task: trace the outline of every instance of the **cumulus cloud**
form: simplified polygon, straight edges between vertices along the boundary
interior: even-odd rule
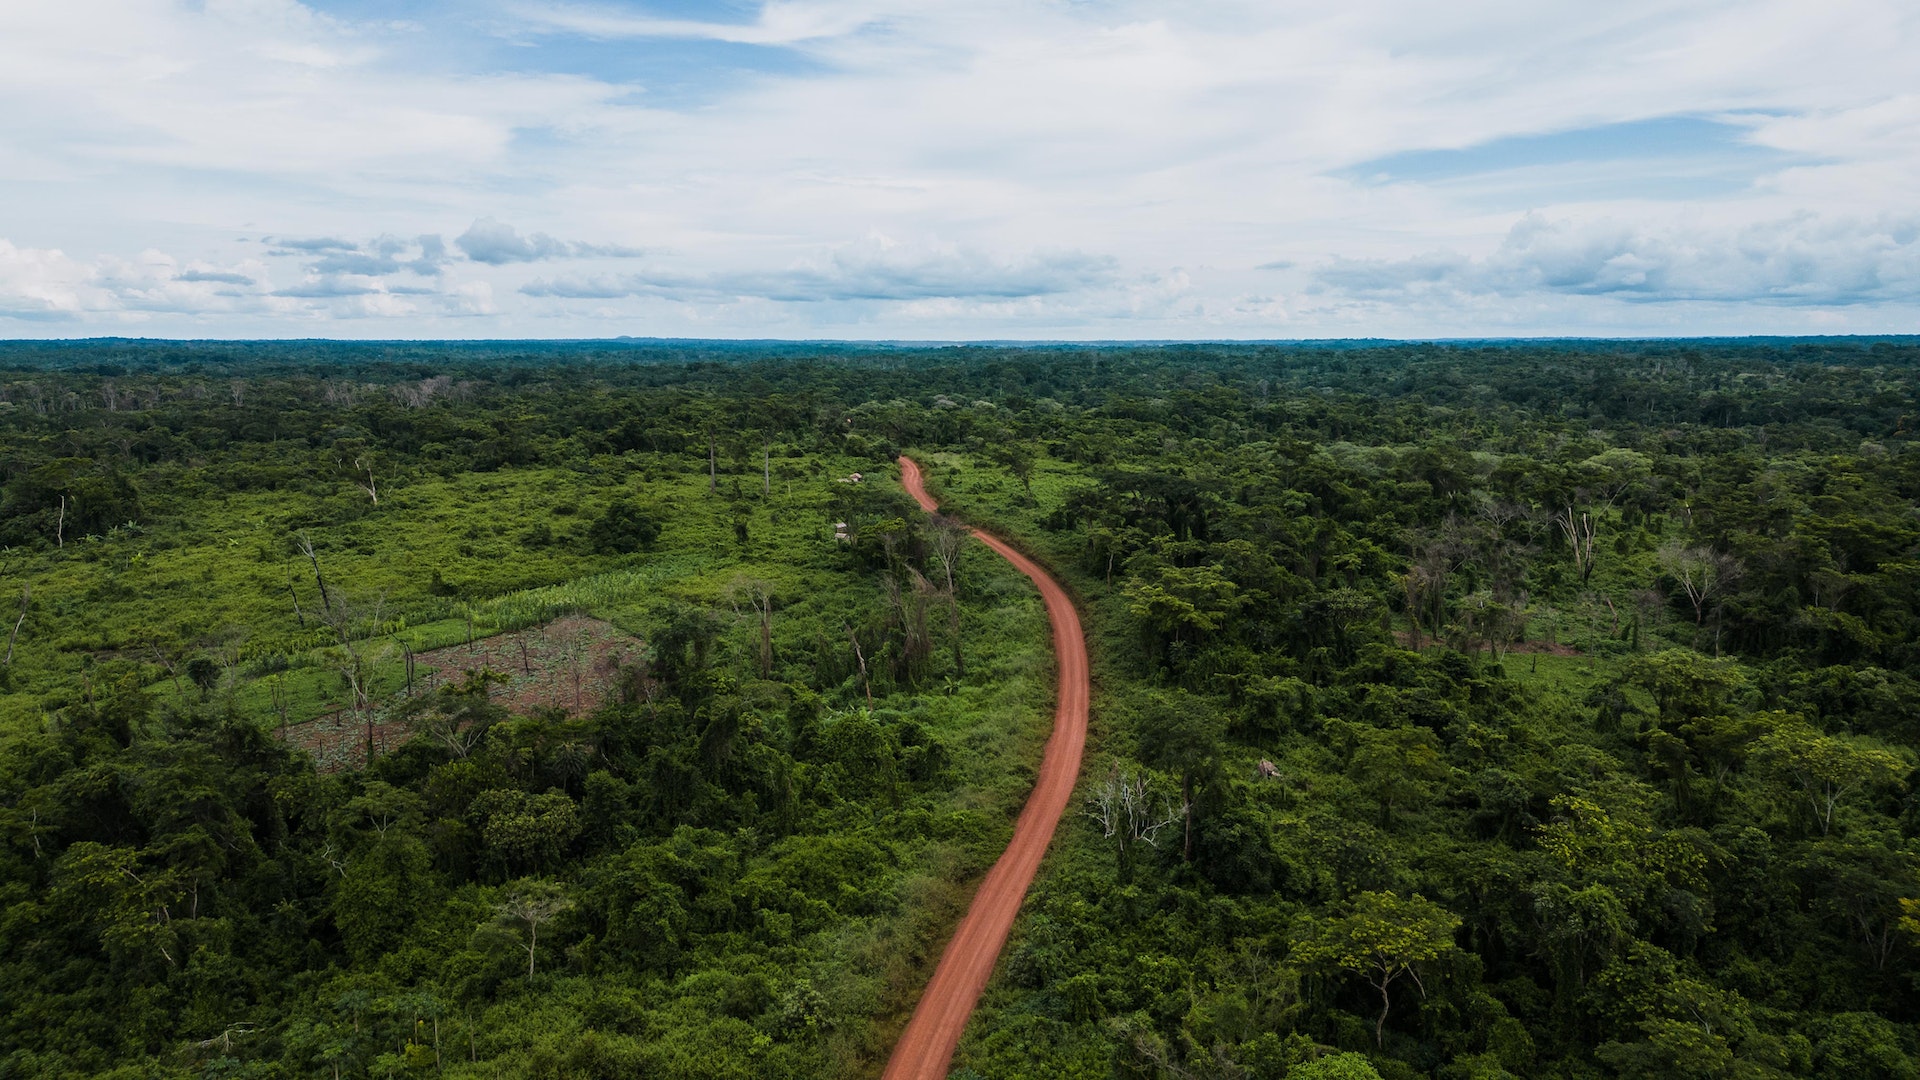
[[[1610,220],[1588,222],[1529,214],[1516,223],[1496,250],[1480,259],[1444,250],[1402,259],[1336,259],[1316,269],[1314,277],[1322,288],[1357,297],[1380,300],[1430,298],[1476,294],[1515,296],[1543,293],[1602,297],[1633,302],[1695,302],[1846,306],[1920,300],[1920,214],[1885,215],[1870,219],[1801,215],[1732,227],[1673,225],[1659,228]]]
[[[225,268],[197,262],[183,269],[172,256],[150,249],[132,258],[105,256],[90,260],[75,259],[59,249],[22,248],[0,238],[0,318],[38,321],[83,319],[94,316],[139,319],[153,314],[261,312],[271,309],[271,302],[256,285],[257,269],[253,264]]]
[[[1067,293],[1110,282],[1117,268],[1112,258],[1075,252],[1042,254],[1007,263],[972,250],[906,252],[880,243],[836,250],[826,261],[800,264],[781,270],[697,274],[660,270],[608,277],[537,279],[520,287],[525,295],[569,299],[603,299],[642,296],[694,302],[725,303],[749,299],[802,304],[860,301],[911,301],[935,299],[1014,299]]]
[[[440,277],[428,277],[425,285],[391,284],[381,276],[338,272],[309,272],[296,284],[275,288],[268,268],[256,260],[227,265],[198,260],[183,263],[168,253],[150,249],[130,257],[110,254],[88,259],[74,258],[62,250],[21,247],[0,237],[0,321],[81,323],[92,320],[137,324],[170,317],[192,320],[231,317],[271,319],[327,317],[376,318],[489,314],[493,311],[491,286],[482,280],[443,284]],[[419,241],[376,241],[358,252],[359,257],[390,258],[396,252],[421,256]],[[317,263],[346,254],[328,249]]]
[[[483,218],[476,221],[453,243],[474,262],[495,265],[563,258],[608,257],[621,258],[636,257],[643,254],[639,249],[622,246],[559,240],[539,231],[523,236],[511,225],[491,218]]]
[[[308,258],[305,269],[310,276],[332,277],[340,275],[369,276],[388,275],[406,271],[423,276],[438,275],[449,258],[444,240],[438,234],[422,234],[410,240],[384,235],[363,244],[335,238],[291,241],[268,239],[269,255]]]
[[[0,240],[0,315],[18,319],[59,319],[76,317],[87,307],[81,292],[91,289],[92,269],[75,262],[58,250],[19,248],[5,240]]]

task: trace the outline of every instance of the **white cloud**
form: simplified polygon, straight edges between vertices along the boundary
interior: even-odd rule
[[[452,291],[455,301],[456,309],[459,314],[478,316],[491,315],[496,311],[491,284],[483,280],[477,280],[460,283]]]
[[[81,291],[91,289],[92,269],[76,263],[57,250],[22,249],[0,238],[0,316],[27,319],[52,319],[77,317],[87,306]]]
[[[510,225],[488,217],[476,220],[454,243],[471,260],[492,265],[569,258],[632,258],[643,254],[639,249],[623,245],[558,240],[544,233],[535,232],[523,237]]]
[[[939,299],[1010,299],[1068,293],[1103,284],[1113,278],[1113,260],[1079,253],[1047,253],[1009,262],[1000,262],[975,251],[955,249],[913,250],[880,236],[864,244],[838,249],[822,260],[807,260],[779,270],[698,274],[661,269],[615,276],[533,280],[520,288],[528,296],[570,299],[608,299],[638,295],[709,304],[757,299],[792,304],[835,302],[885,302]]]
[[[394,284],[378,273],[360,273],[333,265],[343,259],[377,259],[408,245],[387,238],[363,247],[343,242],[297,242],[294,250],[319,256],[299,281],[275,288],[271,268],[257,259],[217,265],[200,259],[184,262],[152,248],[129,258],[110,254],[82,262],[57,249],[25,248],[0,237],[0,318],[14,324],[59,322],[79,326],[102,322],[113,325],[183,319],[196,326],[226,318],[253,319],[375,318],[461,316],[493,313],[492,288],[486,281],[464,281],[444,287],[434,280],[425,285]]]
[[[1517,223],[1496,250],[1477,260],[1449,250],[1396,260],[1336,260],[1316,270],[1317,281],[1330,289],[1363,298],[1444,300],[1467,293],[1519,296],[1541,293],[1607,297],[1632,302],[1704,302],[1734,304],[1849,306],[1920,300],[1920,214],[1831,219],[1805,215],[1729,228],[1699,227],[1676,223],[1655,231],[1621,221],[1556,220],[1532,213]]]
[[[729,21],[640,17],[612,4],[546,4],[422,14],[426,27],[324,17],[292,0],[79,0],[0,7],[0,236],[0,310],[84,332],[96,322],[177,316],[198,332],[275,333],[276,318],[382,318],[406,333],[569,332],[642,316],[659,332],[1118,337],[1667,328],[1666,309],[1708,304],[1722,324],[1775,328],[1822,311],[1864,328],[1909,327],[1920,308],[1901,222],[1920,179],[1920,101],[1911,88],[1920,10],[1898,0],[1630,0],[1586,7],[1361,0],[1331,8],[1245,1],[907,5],[861,0],[781,0]],[[1554,187],[1525,169],[1378,185],[1344,179],[1342,169],[1388,156],[1679,115],[1733,120],[1764,148],[1707,194],[1670,194],[1625,183],[1637,167],[1562,168]],[[941,236],[897,255],[844,246],[847,236]],[[275,240],[264,265],[235,263],[235,238]],[[687,104],[669,92],[691,78],[704,89]],[[128,253],[170,251],[171,271]]]
[[[172,256],[149,250],[129,259],[110,255],[87,263],[74,259],[57,249],[22,248],[0,237],[0,317],[21,320],[80,320],[94,316],[140,321],[156,313],[267,312],[274,307],[255,283],[263,269],[254,263],[220,267],[196,262],[183,268]]]
[[[639,16],[610,7],[581,4],[520,5],[513,11],[534,28],[580,34],[598,38],[699,38],[752,45],[791,45],[846,35],[865,28],[882,19],[886,10],[878,5],[771,0],[764,4],[756,20],[738,23]]]

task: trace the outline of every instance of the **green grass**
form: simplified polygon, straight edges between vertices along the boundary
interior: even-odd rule
[[[1565,656],[1542,653],[1509,653],[1502,657],[1500,663],[1507,676],[1522,685],[1543,693],[1561,693],[1576,701],[1596,686],[1617,681],[1620,674],[1618,659],[1600,656]]]
[[[673,456],[635,453],[580,469],[539,467],[389,480],[377,507],[342,484],[311,489],[222,494],[153,484],[152,521],[50,550],[0,552],[0,597],[32,586],[32,606],[0,695],[0,733],[39,726],[44,716],[80,699],[83,668],[108,664],[115,680],[132,673],[163,701],[183,694],[166,670],[200,654],[241,671],[277,654],[292,666],[281,678],[292,721],[323,713],[342,697],[321,657],[335,635],[315,617],[321,606],[312,566],[293,548],[296,533],[311,536],[330,595],[355,607],[357,634],[404,639],[416,652],[465,640],[471,614],[475,637],[527,627],[579,611],[632,627],[650,608],[669,598],[723,606],[735,580],[767,580],[785,600],[821,588],[837,570],[829,543],[833,478],[875,463],[813,455],[777,458],[774,492],[763,498],[758,477],[721,477],[721,492],[710,495],[705,471]],[[591,521],[615,497],[634,499],[664,523],[656,550],[630,556],[592,551],[584,538]],[[279,717],[267,684],[248,676],[232,689],[237,706],[251,715]],[[375,685],[387,691],[401,678],[398,656],[379,666]],[[734,523],[744,523],[750,539],[739,542]]]

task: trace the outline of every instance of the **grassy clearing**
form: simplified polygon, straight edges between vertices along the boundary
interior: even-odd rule
[[[374,658],[372,685],[384,695],[404,680],[398,643],[420,652],[579,613],[605,618],[630,630],[665,601],[725,606],[738,581],[765,581],[785,600],[822,588],[839,569],[830,545],[832,479],[874,463],[799,453],[777,458],[772,493],[761,492],[761,477],[722,476],[713,494],[703,464],[638,452],[577,469],[527,468],[392,480],[377,507],[339,486],[265,492],[179,492],[153,521],[41,552],[0,551],[0,595],[32,588],[33,603],[0,695],[0,732],[40,726],[45,716],[84,696],[87,671],[115,681],[134,677],[162,702],[201,696],[184,675],[189,659],[205,656],[221,669],[216,689],[245,714],[299,722],[336,708],[346,697],[326,653],[338,636],[321,623],[319,583],[294,538],[311,538],[330,597],[353,611],[353,624]],[[591,523],[616,497],[634,501],[663,524],[654,551],[628,555],[595,551],[585,538]]]
[[[1561,694],[1573,700],[1579,700],[1595,687],[1618,681],[1620,660],[1609,657],[1593,655],[1571,656],[1543,653],[1507,654],[1502,658],[1501,665],[1506,675],[1517,682],[1539,692]]]

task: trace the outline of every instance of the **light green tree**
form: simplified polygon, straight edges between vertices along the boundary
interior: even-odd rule
[[[549,881],[530,879],[509,886],[495,907],[495,924],[504,929],[525,928],[523,947],[527,955],[527,975],[530,980],[535,972],[539,929],[563,912],[573,907],[573,901],[559,884]]]
[[[1365,1056],[1357,1053],[1347,1052],[1330,1055],[1292,1067],[1287,1073],[1288,1080],[1380,1080],[1380,1075]]]
[[[1383,1045],[1385,1024],[1391,1009],[1390,986],[1403,975],[1410,975],[1425,997],[1425,990],[1417,965],[1440,958],[1456,948],[1452,937],[1462,920],[1447,909],[1418,895],[1406,899],[1389,892],[1365,892],[1357,896],[1348,915],[1322,921],[1311,936],[1294,944],[1293,958],[1305,966],[1360,975],[1378,992],[1383,1004],[1376,1023],[1376,1045]]]
[[[1770,775],[1781,788],[1806,805],[1823,836],[1830,833],[1836,810],[1848,796],[1871,787],[1897,784],[1907,768],[1899,756],[1860,737],[1824,734],[1801,720],[1788,720],[1754,743],[1752,758],[1764,773]]]

